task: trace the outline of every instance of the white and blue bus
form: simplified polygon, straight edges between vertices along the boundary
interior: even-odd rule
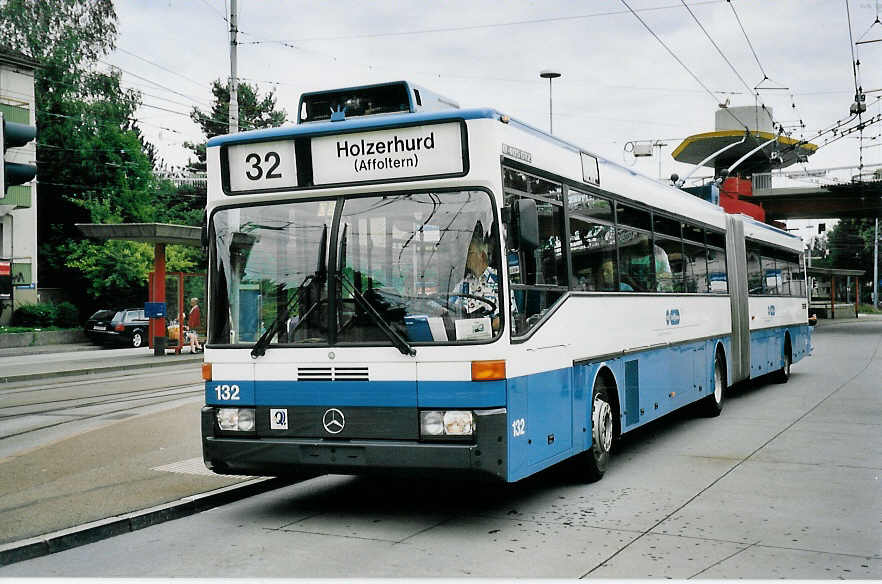
[[[220,136],[208,141],[209,322],[203,372],[206,379],[202,426],[204,463],[217,473],[277,476],[287,474],[460,471],[512,483],[571,457],[573,470],[588,481],[600,479],[607,467],[611,446],[619,436],[689,404],[717,416],[730,385],[770,373],[786,381],[791,365],[811,352],[801,239],[635,173],[491,109],[459,109],[455,103],[405,81],[303,94],[296,126]]]

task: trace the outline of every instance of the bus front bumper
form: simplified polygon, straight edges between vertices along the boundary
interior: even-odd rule
[[[475,443],[432,443],[404,440],[327,440],[316,438],[273,438],[238,436],[215,436],[213,429],[214,408],[207,406],[202,408],[202,436],[203,458],[207,467],[217,473],[259,476],[278,476],[312,474],[451,474],[464,473],[495,480],[506,480],[507,419],[506,412],[482,417]]]

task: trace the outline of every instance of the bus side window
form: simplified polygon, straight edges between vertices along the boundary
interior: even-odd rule
[[[625,291],[648,292],[654,290],[654,282],[655,278],[653,246],[650,235],[629,229],[620,227],[617,230],[617,238],[620,262],[619,268],[620,272],[620,290]]]
[[[748,290],[750,294],[763,294],[763,273],[758,250],[754,245],[747,243],[747,264]]]
[[[705,293],[709,292],[707,256],[707,252],[706,247],[686,242],[684,244],[684,260],[686,271],[686,282],[685,291],[695,293]]]
[[[728,294],[728,288],[725,251],[717,249],[710,247],[707,249],[708,285],[709,292],[713,293]]]
[[[572,286],[574,290],[585,291],[615,291],[617,279],[616,252],[615,232],[614,227],[589,221],[576,217],[570,217],[570,249],[574,279]]]

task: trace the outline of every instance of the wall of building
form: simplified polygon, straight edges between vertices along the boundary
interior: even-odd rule
[[[38,301],[37,242],[37,189],[35,181],[29,184],[10,188],[5,196],[0,192],[0,258],[11,258],[13,262],[13,279],[18,276],[20,284],[14,288],[15,306]],[[33,70],[15,63],[6,61],[0,54],[0,110],[9,121],[35,125],[35,103]],[[32,141],[24,147],[8,151],[5,157],[7,161],[34,164],[36,159],[36,141]],[[0,323],[8,322],[12,310],[4,310],[0,319]]]

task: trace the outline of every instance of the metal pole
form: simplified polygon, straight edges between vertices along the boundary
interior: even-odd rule
[[[546,78],[549,82],[549,133],[553,135],[553,115],[552,106],[553,102],[552,97],[552,80],[555,78],[561,77],[561,73],[554,70],[544,70],[539,73],[540,78]]]
[[[879,304],[878,299],[878,263],[879,241],[879,220],[877,216],[875,220],[874,243],[874,259],[873,282],[873,299],[874,309],[878,309]]]
[[[238,102],[237,89],[238,84],[237,73],[237,0],[230,0],[230,54],[231,72],[229,92],[230,92],[229,115],[229,133],[237,133],[239,124]]]

